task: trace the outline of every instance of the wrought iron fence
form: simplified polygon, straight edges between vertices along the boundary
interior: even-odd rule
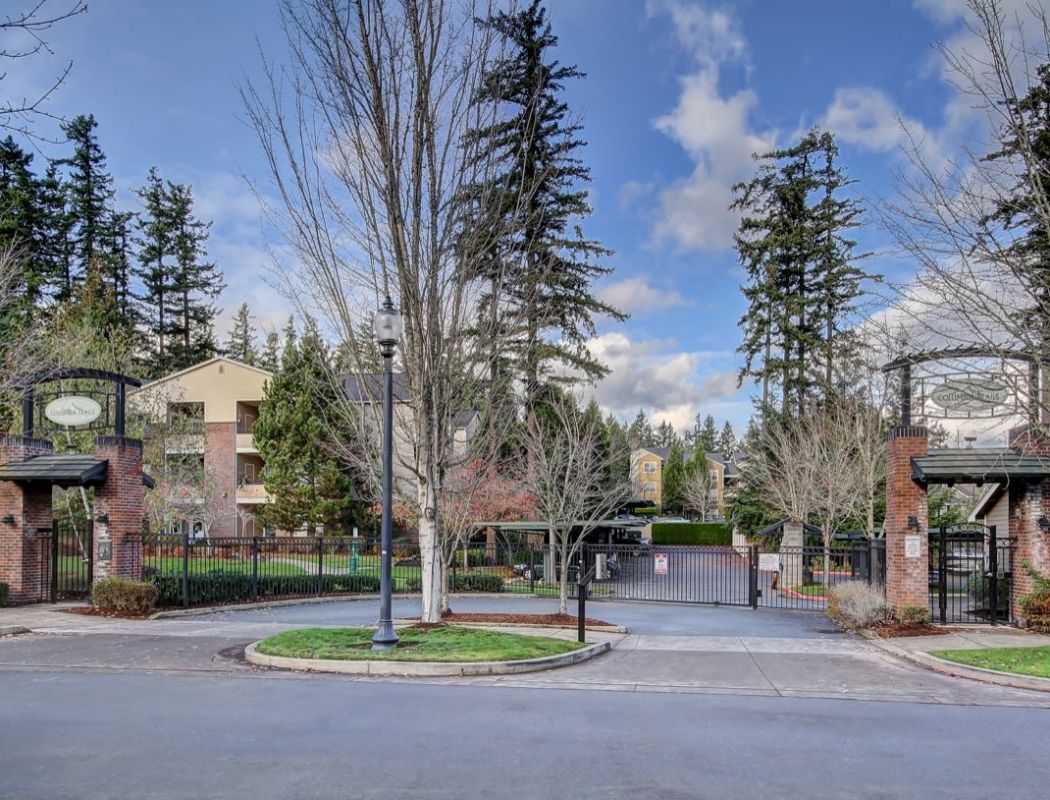
[[[932,530],[929,536],[929,582],[931,619],[944,623],[995,623],[1011,621],[1012,554],[1013,539],[1007,537],[998,537],[995,526],[986,527],[975,523]]]
[[[40,539],[40,555],[43,577],[40,588],[41,592],[39,599],[54,602],[66,599],[79,599],[90,595],[93,571],[93,527],[90,520],[78,519],[63,519],[53,521],[50,535]]]

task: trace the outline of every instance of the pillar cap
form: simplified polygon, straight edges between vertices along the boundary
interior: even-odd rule
[[[906,426],[897,426],[890,429],[886,435],[888,441],[903,438],[928,438],[928,429],[924,426],[918,425],[908,425]]]
[[[0,440],[0,446],[9,447],[18,447],[53,450],[53,444],[50,440],[41,438],[29,437],[21,435],[4,435]]]
[[[139,439],[123,436],[100,436],[96,437],[95,444],[96,449],[110,448],[129,449],[136,449],[141,451],[143,447],[143,442]]]

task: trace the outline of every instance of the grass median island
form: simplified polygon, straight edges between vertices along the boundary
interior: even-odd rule
[[[439,662],[511,661],[563,654],[584,647],[577,642],[545,637],[539,637],[452,626],[414,627],[399,629],[400,644],[394,651],[371,651],[371,638],[375,630],[362,627],[342,628],[311,628],[286,631],[263,640],[257,646],[257,652],[272,656],[332,660],[361,660]]]
[[[1050,647],[1038,647],[998,648],[974,650],[955,650],[933,651],[931,655],[961,664],[1022,675],[1050,678]]]

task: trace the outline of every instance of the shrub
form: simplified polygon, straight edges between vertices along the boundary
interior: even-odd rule
[[[123,578],[105,578],[94,583],[92,590],[92,604],[99,608],[147,615],[152,610],[158,599],[158,588],[150,581],[136,581]]]
[[[9,585],[5,582],[0,581],[0,606],[4,605],[8,602],[10,590]]]
[[[460,592],[503,592],[503,580],[501,576],[495,574],[477,573],[456,574],[454,586],[450,586],[451,591]]]
[[[468,567],[480,567],[485,565],[487,553],[485,548],[474,548],[467,550],[468,560]],[[455,553],[455,565],[458,567],[463,567],[463,549],[458,549]]]
[[[723,523],[670,523],[652,523],[652,540],[654,545],[691,545],[728,546],[732,544],[732,532],[730,527]]]
[[[257,593],[253,594],[251,576],[240,573],[226,573],[216,571],[205,574],[190,574],[188,582],[189,605],[215,605],[248,601],[258,598],[276,598],[286,596],[316,595],[318,587],[317,575],[258,576],[256,585]],[[380,578],[373,575],[337,575],[325,574],[320,581],[323,594],[354,593],[374,593],[379,591]],[[182,580],[179,574],[154,575],[151,580],[158,590],[157,604],[161,606],[176,606],[182,603]]]
[[[863,581],[843,581],[833,585],[829,591],[827,615],[849,629],[864,628],[886,620],[889,614],[889,607],[881,591]]]
[[[930,617],[930,612],[928,607],[920,605],[902,605],[897,608],[894,613],[894,618],[898,621],[904,623],[925,623],[929,621]]]

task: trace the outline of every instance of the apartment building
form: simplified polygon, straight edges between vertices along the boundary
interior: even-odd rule
[[[631,454],[631,475],[636,494],[636,499],[651,501],[662,507],[664,465],[670,451],[669,447],[649,447],[634,449]],[[724,454],[709,451],[706,456],[711,479],[711,494],[712,506],[707,515],[712,519],[725,519],[727,502],[739,478],[739,470],[735,462]],[[694,457],[694,450],[684,450],[683,459],[688,462]]]
[[[203,467],[204,485],[197,490],[207,494],[205,511],[201,512],[199,499],[187,498],[185,517],[173,524],[173,532],[187,531],[197,536],[207,533],[208,537],[264,535],[255,515],[260,505],[271,501],[262,483],[263,460],[255,446],[253,431],[265,385],[273,376],[268,371],[225,357],[216,357],[147,384],[129,396],[129,406],[140,413],[171,420],[177,416],[177,424],[170,426],[181,434],[165,440],[165,458],[193,462]]]

